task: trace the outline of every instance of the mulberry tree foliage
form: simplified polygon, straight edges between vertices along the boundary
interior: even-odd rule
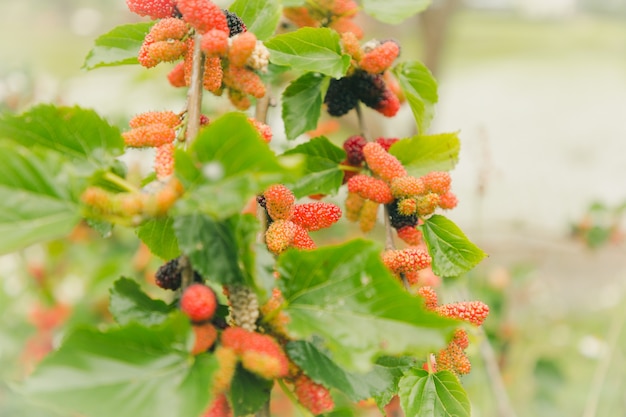
[[[486,255],[444,214],[457,206],[451,174],[459,155],[458,133],[426,134],[438,98],[436,81],[421,62],[402,60],[402,46],[394,39],[370,39],[354,18],[362,12],[391,25],[427,8],[429,1],[390,0],[383,3],[369,0],[280,1],[237,0],[226,10],[209,0],[126,0],[127,9],[144,20],[120,26],[99,37],[85,58],[84,69],[126,65],[168,68],[158,88],[178,88],[188,101],[181,109],[150,109],[130,117],[127,125],[116,127],[92,110],[42,104],[20,113],[0,116],[0,225],[2,254],[68,235],[80,224],[88,224],[106,236],[116,228],[134,229],[138,241],[161,263],[153,279],[144,283],[122,276],[110,288],[109,311],[113,322],[70,329],[61,342],[26,379],[15,383],[18,390],[39,403],[70,415],[136,417],[263,415],[275,386],[313,415],[332,413],[339,398],[347,398],[355,409],[369,398],[382,409],[397,395],[406,415],[469,416],[469,403],[460,377],[470,371],[468,332],[486,319],[490,308],[479,300],[438,303],[437,286],[472,269]],[[393,122],[401,107],[409,107],[419,133],[412,137],[367,137],[367,115],[377,113]],[[128,148],[151,149],[152,169],[137,176],[119,158]],[[360,126],[344,138],[326,127],[356,114]],[[369,231],[385,228],[387,241],[371,239]],[[213,100],[221,102],[219,112],[206,112]]]

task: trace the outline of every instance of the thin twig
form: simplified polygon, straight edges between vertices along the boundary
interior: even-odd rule
[[[361,134],[365,139],[369,141],[370,139],[368,130],[364,120],[364,116],[361,108],[360,103],[357,103],[355,107],[359,128]]]
[[[585,408],[582,417],[594,417],[596,414],[604,384],[609,371],[612,359],[619,341],[622,330],[626,321],[626,308],[622,307],[618,314],[614,314],[608,333],[608,340],[607,347],[603,352],[603,356],[595,371],[592,381],[590,385],[590,389]]]
[[[196,35],[194,41],[194,45],[192,69],[190,80],[190,84],[187,96],[187,127],[185,139],[188,146],[195,138],[199,132],[202,102],[203,88],[204,58],[203,54],[200,48],[201,39],[201,35]]]
[[[187,96],[187,113],[186,134],[182,136],[186,141],[186,147],[194,140],[199,132],[203,90],[202,79],[203,81],[204,59],[200,46],[201,40],[201,35],[196,35],[194,41],[194,46],[192,68],[189,90]],[[187,255],[181,255],[179,259],[179,266],[181,273],[181,291],[184,291],[187,287],[193,283],[193,268]]]
[[[485,366],[495,399],[498,410],[498,417],[516,417],[516,414],[512,406],[498,365],[496,356],[492,346],[483,328],[479,326],[478,330],[482,336],[482,340],[479,347]]]

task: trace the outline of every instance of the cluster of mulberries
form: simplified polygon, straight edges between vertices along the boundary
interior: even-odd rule
[[[418,283],[418,272],[429,267],[431,264],[431,257],[425,249],[411,247],[405,249],[397,250],[389,249],[382,253],[382,260],[386,267],[398,277],[403,276],[411,286]]]
[[[329,114],[335,117],[339,117],[344,115],[357,106],[359,101],[387,117],[393,117],[398,111],[401,104],[397,95],[388,87],[383,74],[371,74],[361,69],[357,69],[345,77],[331,80],[324,99]]]
[[[276,184],[267,188],[263,193],[259,201],[266,210],[270,223],[265,235],[265,240],[268,248],[273,254],[278,254],[290,247],[302,249],[313,249],[317,246],[310,237],[308,232],[326,228],[338,221],[342,214],[340,208],[331,203],[318,202],[295,204],[295,196],[288,188],[280,184]]]
[[[174,165],[174,142],[176,138],[176,129],[181,124],[180,116],[170,111],[153,111],[140,114],[132,118],[129,123],[131,130],[122,133],[126,146],[143,148],[148,147],[152,147],[156,148],[156,152],[154,162],[154,167],[157,178],[161,180],[167,178],[173,173]]]
[[[111,222],[129,225],[138,225],[148,218],[165,216],[174,203],[182,196],[184,190],[180,182],[173,177],[158,185],[153,192],[144,192],[140,191],[115,193],[96,186],[91,186],[86,189],[81,196],[81,200],[90,212],[90,216],[103,219]]]
[[[342,34],[342,42],[343,50],[352,57],[350,69],[345,77],[331,80],[324,101],[327,106],[328,113],[332,116],[339,117],[344,115],[357,106],[359,101],[371,108],[388,117],[392,117],[399,111],[402,96],[388,70],[399,55],[400,51],[399,45],[393,40],[380,41],[372,40],[361,46],[357,37],[352,32]]]
[[[489,307],[481,301],[461,302],[439,305],[437,295],[434,289],[428,286],[424,286],[418,289],[417,294],[423,298],[427,309],[445,317],[462,320],[477,326],[481,325],[489,314]],[[471,365],[465,351],[469,345],[467,332],[463,329],[457,329],[454,334],[452,339],[444,349],[440,350],[430,367],[432,371],[448,370],[458,376],[469,373],[471,369]]]
[[[145,38],[138,56],[139,62],[144,66],[150,68],[162,62],[173,62],[183,59],[168,73],[168,81],[175,87],[184,87],[190,84],[193,65],[194,38],[190,35],[195,33],[202,35],[200,47],[205,56],[202,78],[204,89],[220,96],[226,90],[233,105],[239,109],[247,109],[251,104],[251,98],[262,98],[267,90],[257,72],[267,72],[269,61],[269,51],[246,27],[242,20],[234,13],[220,8],[210,0],[127,0],[130,10],[138,14],[160,20],[153,26]]]
[[[445,209],[455,208],[457,201],[456,196],[450,191],[451,181],[449,173],[435,171],[421,177],[414,177],[409,175],[399,160],[388,152],[397,139],[393,138],[378,138],[375,142],[367,143],[361,136],[352,136],[343,143],[347,157],[343,164],[354,167],[355,171],[347,175],[348,196],[346,202],[347,216],[349,220],[361,222],[361,229],[366,233],[375,222],[376,212],[373,208],[361,213],[367,201],[386,205],[389,215],[391,226],[396,229],[399,237],[409,245],[416,246],[421,242],[421,232],[416,228],[421,218],[429,216],[438,208]],[[358,173],[365,165],[375,176]],[[364,214],[368,215],[367,219],[362,220]]]
[[[363,37],[363,31],[353,20],[358,11],[358,6],[356,2],[352,0],[325,0],[314,2],[308,2],[304,5],[299,7],[284,7],[283,12],[285,17],[298,27],[328,27],[333,29],[339,33],[351,33],[359,39]]]

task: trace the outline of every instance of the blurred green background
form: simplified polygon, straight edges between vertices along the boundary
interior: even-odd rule
[[[453,187],[461,204],[449,215],[490,257],[465,279],[445,286],[448,299],[483,299],[493,310],[484,327],[490,344],[481,344],[482,334],[476,334],[470,352],[474,371],[462,379],[473,403],[473,416],[615,417],[626,413],[626,332],[624,216],[626,193],[626,2],[618,0],[479,0],[467,1],[437,0],[430,11],[397,27],[383,26],[364,16],[360,21],[369,37],[400,39],[404,59],[424,59],[433,69],[440,85],[440,101],[431,131],[461,131],[461,159],[453,174]],[[0,3],[0,109],[15,112],[41,102],[92,107],[121,127],[133,113],[154,109],[183,107],[184,93],[170,88],[162,79],[168,68],[107,68],[86,72],[80,67],[95,38],[118,24],[136,21],[122,0],[25,0]],[[59,342],[65,329],[78,323],[106,320],[106,290],[120,274],[145,279],[157,266],[127,233],[116,233],[113,245],[80,228],[70,240],[57,241],[0,258],[0,381],[0,416],[49,415],[10,393],[10,381],[19,380],[45,351]],[[372,114],[370,128],[375,135],[402,137],[414,133],[408,110],[392,122]],[[72,314],[57,313],[58,322],[42,323],[35,312],[59,303],[71,306]],[[500,377],[488,372],[489,363],[500,365]],[[501,381],[507,395],[496,389]]]

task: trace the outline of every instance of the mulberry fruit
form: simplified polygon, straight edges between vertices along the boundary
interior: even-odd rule
[[[180,304],[181,310],[194,322],[202,322],[211,319],[215,312],[217,307],[217,300],[215,294],[211,288],[203,284],[195,283],[186,288],[181,297]]]
[[[173,143],[168,143],[156,148],[156,153],[154,163],[154,167],[157,179],[161,180],[166,178],[173,174],[174,170],[174,153],[175,147]]]
[[[216,29],[212,29],[205,33],[202,37],[201,44],[201,48],[203,52],[210,56],[222,56],[226,54],[228,50],[228,34],[221,30]]]
[[[400,239],[409,245],[414,246],[419,246],[422,242],[422,234],[420,230],[413,226],[405,226],[397,230],[397,234]]]
[[[291,221],[309,231],[315,231],[320,229],[329,227],[338,221],[342,214],[340,208],[334,204],[321,202],[315,202],[311,203],[299,204],[295,206],[291,217]]]
[[[229,30],[226,17],[220,8],[212,2],[208,0],[177,0],[176,6],[185,21],[196,29],[198,33],[203,34],[212,29],[217,29],[225,32],[229,32]]]
[[[215,342],[217,338],[217,330],[212,324],[208,323],[203,323],[205,324],[193,325],[192,327],[195,337],[193,346],[191,352],[192,355],[196,355],[205,352],[212,347]]]
[[[379,137],[374,141],[383,147],[386,151],[389,151],[390,147],[400,139],[396,138],[389,138]]]
[[[373,172],[381,177],[384,181],[391,182],[394,178],[403,177],[407,175],[407,173],[401,162],[394,156],[388,153],[382,146],[374,142],[366,144],[363,148],[363,155],[368,166]]]
[[[309,235],[306,229],[298,225],[295,225],[295,230],[294,237],[291,244],[294,248],[306,250],[311,250],[316,248],[316,245]]]
[[[181,270],[179,266],[179,258],[174,258],[159,267],[155,275],[155,283],[161,288],[171,290],[176,290],[180,288],[182,279],[181,274]],[[197,271],[194,271],[194,282],[200,283],[204,280],[202,278]]]
[[[432,192],[438,194],[443,194],[447,193],[450,189],[451,183],[451,178],[449,173],[444,171],[433,171],[421,177],[427,189]]]
[[[418,219],[417,215],[411,215],[407,216],[403,215],[399,212],[398,205],[398,200],[394,200],[393,202],[387,205],[387,210],[388,208],[390,222],[393,227],[398,230],[408,226],[415,227],[418,223]]]
[[[223,331],[221,338],[221,342],[222,346],[232,349],[240,358],[244,367],[262,377],[269,379],[280,378],[288,375],[289,367],[289,362],[287,357],[282,348],[274,338],[268,335],[261,334],[243,329],[239,327],[230,327]]]
[[[428,267],[431,263],[431,258],[427,251],[416,248],[408,248],[400,250],[388,250],[383,253],[382,258],[383,262],[388,269],[397,274],[402,273],[414,272]]]
[[[166,144],[171,143],[176,139],[176,131],[173,129],[161,123],[158,123],[139,127],[123,133],[122,134],[126,145],[130,147],[159,147]]]
[[[424,300],[425,305],[426,309],[433,311],[437,310],[438,304],[438,298],[437,294],[433,288],[429,286],[424,286],[417,289],[417,294],[421,296]]]
[[[437,312],[444,317],[459,319],[468,322],[477,326],[480,326],[489,314],[489,307],[484,303],[480,301],[472,301],[468,302],[460,302],[442,305],[437,308]]]
[[[313,414],[316,415],[329,412],[334,409],[334,402],[328,389],[322,385],[315,382],[305,375],[300,375],[296,380],[294,384],[294,393],[299,402]]]
[[[372,50],[363,55],[362,59],[359,62],[359,67],[363,70],[371,74],[378,74],[382,73],[390,67],[398,56],[400,52],[400,48],[396,42],[392,41],[388,41],[379,45]]]
[[[217,397],[213,399],[212,403],[210,404],[208,408],[202,416],[203,417],[232,417],[233,413],[227,398],[224,393],[220,393]]]
[[[343,144],[343,148],[345,151],[347,156],[347,160],[349,164],[354,166],[358,166],[364,161],[363,148],[367,143],[366,139],[362,136],[358,135],[354,135],[345,140]]]
[[[351,177],[347,183],[349,192],[356,193],[362,197],[376,202],[382,204],[387,204],[393,201],[393,195],[392,195],[388,185],[382,180],[361,174]]]
[[[152,20],[170,17],[174,16],[175,6],[175,0],[127,0],[127,5],[130,11],[139,15],[140,16],[150,16]]]
[[[391,183],[391,191],[394,196],[399,199],[402,198],[408,198],[415,197],[422,194],[426,193],[426,186],[421,178],[418,178],[410,176],[405,176],[399,177],[393,179]]]
[[[252,32],[244,32],[231,38],[231,43],[228,52],[228,57],[230,64],[240,67],[244,66],[254,50],[255,50],[257,43],[257,38]]]
[[[173,18],[169,18],[161,19],[151,28],[149,33],[155,42],[157,41],[180,40],[186,35],[189,29],[185,22],[179,19]]]
[[[227,21],[227,25],[229,30],[229,36],[232,37],[240,33],[248,31],[247,30],[246,26],[239,16],[235,13],[225,9],[222,11],[225,15]]]
[[[295,200],[295,196],[288,188],[281,184],[275,184],[268,187],[263,193],[264,201],[264,205],[270,217],[274,220],[285,219],[289,219],[292,214]]]
[[[265,234],[265,240],[269,251],[275,254],[279,254],[286,250],[292,243],[294,239],[296,231],[296,225],[290,221],[286,220],[276,220],[269,226]]]
[[[161,111],[159,112],[156,111],[152,112],[147,112],[139,114],[135,116],[129,121],[129,127],[134,128],[160,123],[165,125],[171,128],[174,128],[180,124],[180,119],[178,115],[171,111]]]
[[[327,106],[327,110],[330,115],[335,117],[339,117],[344,115],[357,106],[358,100],[352,80],[352,77],[344,77],[337,79],[331,79],[324,100]]]
[[[359,214],[359,227],[362,232],[367,233],[373,229],[376,224],[376,219],[377,221],[379,203],[371,200],[365,200],[362,208]]]

